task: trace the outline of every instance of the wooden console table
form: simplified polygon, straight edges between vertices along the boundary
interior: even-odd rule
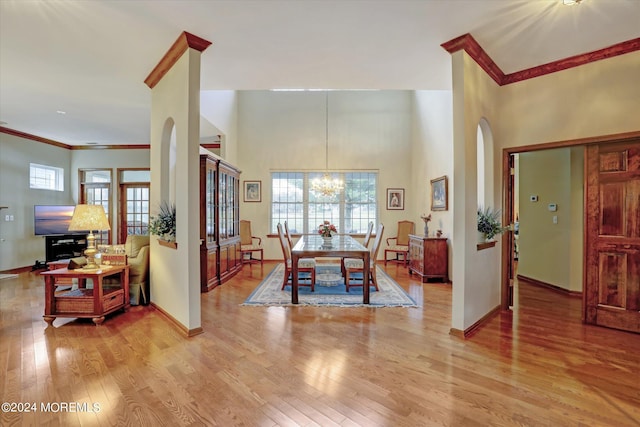
[[[72,270],[65,268],[42,272],[45,282],[45,313],[43,318],[50,326],[56,317],[91,318],[97,326],[104,321],[106,315],[120,309],[127,311],[130,306],[129,287],[129,265],[114,265],[94,270],[84,270],[80,269]],[[61,285],[66,286],[57,281],[62,278],[78,279],[78,289],[66,290],[56,292],[56,288]],[[120,287],[113,287],[103,288],[103,278],[119,274],[120,280]],[[93,279],[93,289],[86,289],[86,279]]]
[[[448,255],[447,238],[435,238],[413,235],[409,235],[409,274],[415,273],[420,276],[423,283],[427,283],[428,279],[436,278],[440,279],[444,282],[448,282]]]

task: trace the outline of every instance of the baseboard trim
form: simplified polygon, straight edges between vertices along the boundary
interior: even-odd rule
[[[581,291],[573,291],[563,288],[559,286],[548,283],[535,279],[525,276],[518,274],[517,277],[518,281],[522,281],[538,287],[543,287],[568,296],[578,298],[582,298],[583,294]]]
[[[163,309],[153,302],[149,304],[160,313],[164,317],[177,329],[184,335],[187,337],[192,337],[200,334],[204,332],[202,327],[195,328],[193,329],[189,329],[184,325]]]
[[[33,270],[32,266],[26,266],[22,267],[19,267],[11,269],[5,270],[0,271],[0,274],[17,274],[27,272],[36,271],[34,270]]]
[[[457,338],[466,339],[470,337],[474,333],[483,325],[486,323],[500,312],[500,304],[486,314],[480,319],[472,325],[463,331],[455,328],[451,328],[449,333]]]

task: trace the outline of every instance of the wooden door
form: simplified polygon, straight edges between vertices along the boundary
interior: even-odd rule
[[[584,295],[584,319],[587,323],[640,333],[640,139],[632,142],[624,143],[591,145],[587,148],[586,165],[586,237],[585,246],[586,256],[585,273],[586,283]]]

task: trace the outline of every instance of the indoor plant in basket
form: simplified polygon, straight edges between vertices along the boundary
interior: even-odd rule
[[[483,234],[483,238],[482,241],[490,241],[494,239],[496,235],[503,233],[506,229],[506,227],[502,227],[500,220],[500,211],[489,208],[483,209],[479,206],[477,213],[477,228],[478,232]]]

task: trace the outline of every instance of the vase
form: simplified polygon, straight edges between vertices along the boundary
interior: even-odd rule
[[[332,237],[330,236],[322,236],[323,242],[323,246],[331,246],[332,244]]]
[[[428,237],[429,232],[428,225],[429,224],[425,223],[424,228],[424,237]]]

